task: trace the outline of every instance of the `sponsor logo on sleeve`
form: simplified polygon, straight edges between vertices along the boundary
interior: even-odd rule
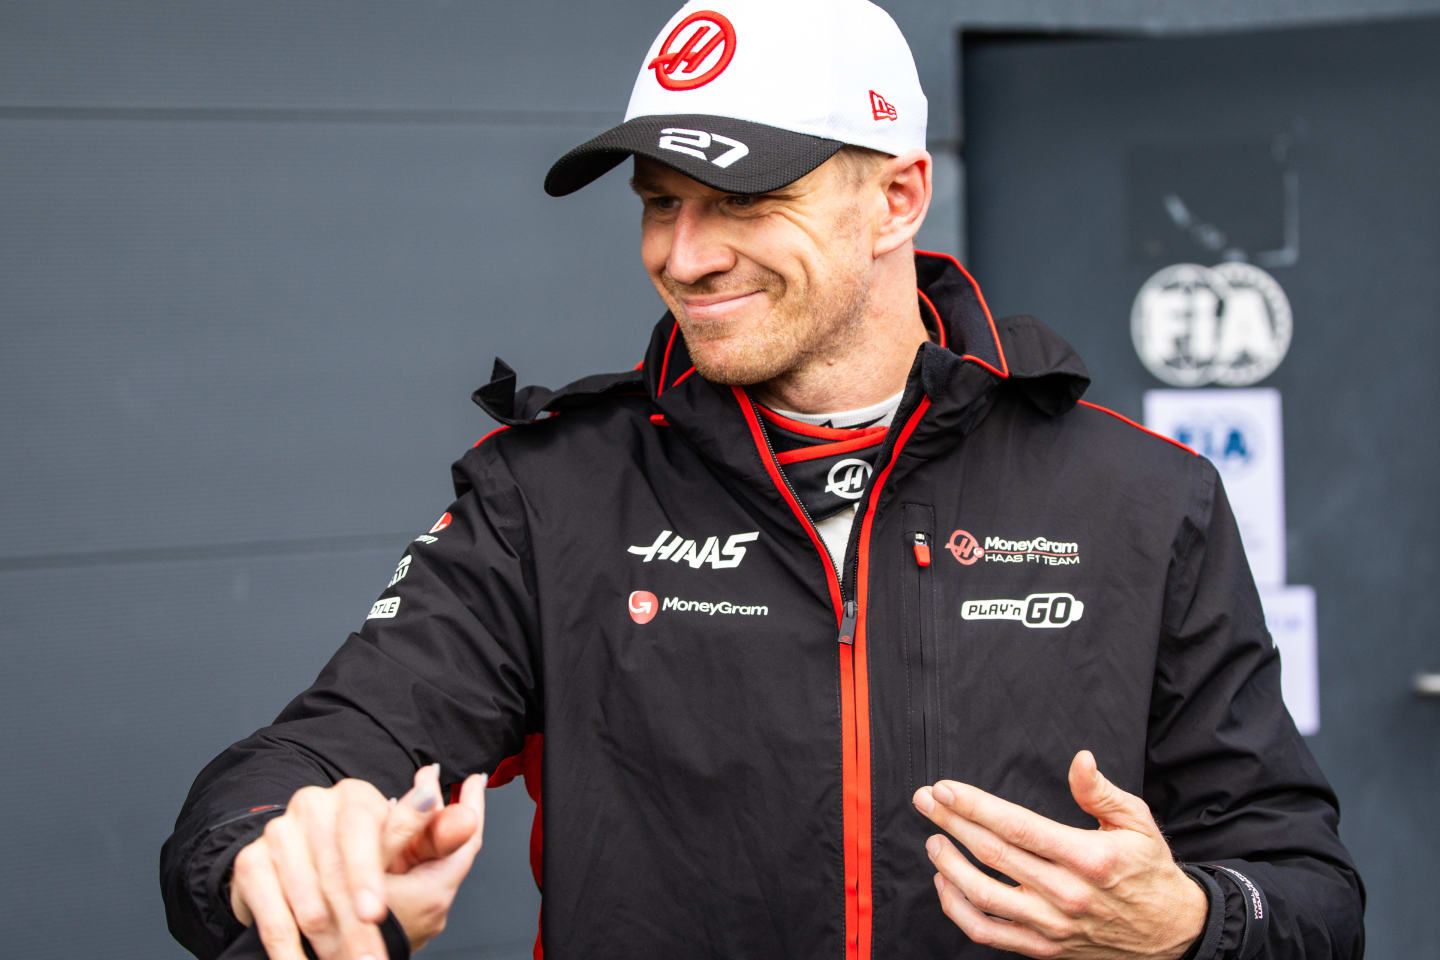
[[[1034,593],[1022,599],[1000,599],[963,601],[961,609],[962,618],[967,621],[996,620],[1017,621],[1030,628],[1057,628],[1066,627],[1082,618],[1085,607],[1084,603],[1069,593]]]
[[[757,530],[730,535],[723,543],[718,536],[709,536],[701,543],[664,529],[651,544],[629,546],[626,552],[642,557],[643,562],[648,563],[658,560],[668,560],[673,563],[685,562],[695,570],[707,564],[713,569],[725,569],[738,567],[746,554],[745,543],[756,541],[760,535]]]
[[[407,554],[402,558],[387,585],[386,589],[393,587],[402,580],[403,580],[408,573],[411,562],[411,556]]]
[[[453,519],[451,513],[447,511],[433,524],[427,534],[423,534],[415,538],[415,542],[426,544],[433,544],[439,539],[435,535],[440,533],[446,529],[451,523]]]
[[[400,597],[390,597],[380,599],[373,604],[366,619],[388,619],[393,618],[397,615],[401,602]]]
[[[1240,872],[1222,864],[1212,864],[1217,868],[1224,871],[1237,879],[1247,892],[1249,896],[1252,919],[1259,920],[1264,918],[1264,908],[1263,899],[1259,890],[1249,878]]]

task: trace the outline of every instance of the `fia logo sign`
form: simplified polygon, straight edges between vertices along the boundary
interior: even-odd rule
[[[1226,386],[1244,386],[1258,382],[1276,369],[1290,346],[1293,322],[1290,304],[1279,284],[1263,270],[1246,263],[1227,263],[1211,268],[1186,263],[1163,268],[1145,282],[1132,305],[1132,338],[1140,361],[1160,380],[1179,387],[1196,387],[1214,383]]]

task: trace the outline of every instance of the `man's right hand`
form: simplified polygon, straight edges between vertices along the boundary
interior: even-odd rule
[[[417,770],[413,788],[392,805],[370,783],[344,779],[330,788],[308,787],[295,792],[284,814],[269,821],[262,836],[244,847],[234,860],[230,896],[231,907],[241,924],[254,925],[271,960],[305,960],[299,939],[303,934],[320,960],[378,960],[386,955],[378,925],[386,916],[385,874],[394,864],[402,873],[427,858],[449,854],[453,850],[433,850],[436,836],[468,838],[478,833],[484,804],[473,787],[466,788],[472,803],[443,806],[436,765]],[[455,890],[435,890],[435,898],[446,911]]]

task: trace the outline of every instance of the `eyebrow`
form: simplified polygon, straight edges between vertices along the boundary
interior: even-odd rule
[[[630,178],[629,183],[630,189],[638,195],[644,192],[659,194],[664,192],[654,179],[643,174],[635,174]]]

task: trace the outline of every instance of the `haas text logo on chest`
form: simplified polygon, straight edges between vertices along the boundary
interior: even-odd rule
[[[644,563],[649,563],[656,560],[668,560],[674,563],[685,562],[695,570],[706,564],[715,569],[738,568],[745,555],[746,549],[743,544],[758,540],[758,531],[743,532],[731,535],[722,543],[718,536],[709,536],[700,544],[665,528],[650,545],[636,545],[628,547],[628,552],[642,557]]]

